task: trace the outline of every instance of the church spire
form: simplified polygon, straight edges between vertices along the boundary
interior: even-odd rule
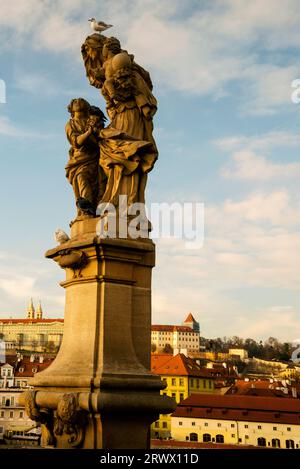
[[[33,300],[31,297],[27,310],[27,319],[34,319],[35,315],[35,309],[33,304]]]
[[[36,313],[36,319],[42,319],[43,317],[43,312],[41,304],[41,301],[39,301],[38,307]]]

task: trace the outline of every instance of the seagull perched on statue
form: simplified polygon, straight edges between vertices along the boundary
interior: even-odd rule
[[[90,18],[92,19],[87,20],[91,22],[91,28],[96,32],[100,33],[108,29],[114,25],[106,24],[106,23],[102,21],[98,21],[94,18]]]
[[[60,244],[62,244],[70,240],[69,236],[61,229],[59,227],[55,232],[54,237],[55,241],[59,243]]]

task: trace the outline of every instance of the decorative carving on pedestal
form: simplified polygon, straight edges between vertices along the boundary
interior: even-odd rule
[[[29,390],[24,393],[23,397],[25,406],[25,410],[30,419],[39,423],[44,426],[43,438],[43,442],[42,442],[44,446],[50,446],[55,445],[55,437],[53,431],[54,420],[53,417],[53,411],[47,408],[40,409],[36,404],[35,397],[36,399],[36,391]]]
[[[79,407],[78,396],[76,393],[65,393],[58,402],[55,418],[54,427],[54,431],[55,435],[61,435],[65,434],[69,436],[68,443],[73,447],[77,447],[81,445],[85,436],[85,428],[87,424],[87,413]]]
[[[73,271],[73,278],[79,277],[83,276],[81,274],[83,268],[87,265],[88,261],[86,254],[82,251],[78,250],[76,251],[71,249],[67,249],[60,252],[60,256],[56,259],[61,268],[65,269],[66,268],[71,268]]]

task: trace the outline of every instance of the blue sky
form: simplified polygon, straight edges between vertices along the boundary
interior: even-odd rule
[[[159,101],[159,110],[155,120],[155,134],[160,153],[159,161],[150,176],[147,191],[147,202],[199,201],[205,204],[205,246],[197,251],[186,250],[182,240],[157,239],[157,265],[153,273],[153,323],[180,323],[190,310],[200,322],[203,335],[209,337],[236,335],[263,339],[272,336],[291,341],[300,337],[299,294],[300,236],[299,159],[300,137],[300,106],[291,102],[291,81],[300,77],[300,13],[298,0],[224,0],[220,1],[138,0],[99,1],[93,0],[20,0],[15,2],[0,0],[0,79],[5,80],[7,89],[6,104],[0,104],[1,182],[0,316],[22,316],[29,297],[41,300],[49,317],[63,315],[64,291],[57,285],[63,278],[63,271],[44,257],[44,252],[54,246],[53,233],[58,226],[66,230],[75,213],[72,190],[64,176],[64,167],[68,157],[68,147],[63,128],[68,117],[66,107],[71,98],[82,96],[95,105],[104,106],[101,95],[87,83],[79,47],[90,32],[87,18],[94,16],[116,25],[110,33],[120,38],[123,47],[135,55],[136,61],[150,71],[154,84],[154,93]]]

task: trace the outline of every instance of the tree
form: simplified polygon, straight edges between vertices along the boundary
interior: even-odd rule
[[[152,343],[151,346],[151,352],[154,353],[157,349],[157,348],[156,344]]]
[[[163,353],[169,354],[173,353],[173,349],[171,345],[167,343],[167,345],[166,343],[163,349]]]

